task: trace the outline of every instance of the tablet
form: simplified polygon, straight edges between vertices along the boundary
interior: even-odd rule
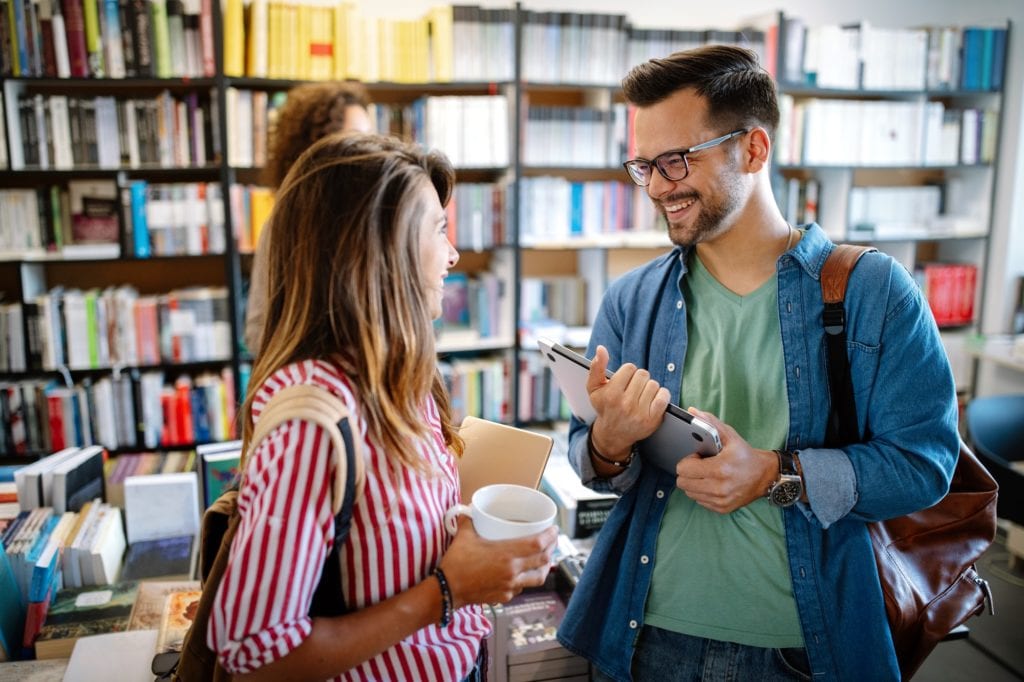
[[[550,436],[466,415],[458,432],[465,443],[465,450],[458,462],[462,500],[467,502],[478,488],[495,483],[512,483],[533,488],[538,488],[553,445],[553,440]]]
[[[640,455],[646,461],[674,475],[677,461],[694,451],[703,457],[713,456],[721,450],[721,443],[716,429],[710,424],[671,403],[667,407],[662,423],[654,434],[640,442]],[[542,338],[538,342],[542,356],[553,374],[574,415],[589,425],[596,419],[596,412],[590,402],[586,387],[591,361],[583,356],[551,340]]]

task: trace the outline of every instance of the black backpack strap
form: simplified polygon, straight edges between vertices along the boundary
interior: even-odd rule
[[[830,410],[826,433],[825,444],[832,447],[858,442],[860,438],[858,430],[852,381],[846,345],[846,314],[844,305],[845,295],[850,274],[862,255],[876,249],[869,247],[842,244],[836,246],[827,258],[822,268],[820,280],[824,305],[822,322],[825,330],[826,350],[826,366],[829,378]]]
[[[345,493],[341,508],[334,518],[334,539],[331,550],[324,563],[320,580],[315,590],[309,613],[312,617],[341,615],[348,612],[341,586],[340,557],[340,549],[347,539],[351,524],[356,484],[356,457],[353,438],[348,418],[344,417],[336,423],[343,439],[347,465],[346,470]]]

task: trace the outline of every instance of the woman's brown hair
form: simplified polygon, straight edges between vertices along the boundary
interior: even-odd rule
[[[349,106],[370,107],[370,97],[365,87],[360,83],[352,81],[330,81],[297,85],[289,90],[285,102],[277,112],[270,136],[268,159],[263,171],[263,182],[274,189],[278,188],[283,181],[291,165],[314,142],[327,135],[343,130]]]
[[[463,447],[452,424],[448,396],[436,362],[433,323],[427,291],[417,274],[421,271],[419,228],[424,209],[416,191],[429,182],[444,206],[450,199],[455,177],[451,162],[441,153],[378,135],[339,132],[317,141],[296,160],[278,191],[269,226],[275,248],[270,252],[268,272],[268,306],[263,348],[253,366],[249,394],[241,410],[244,447],[252,436],[252,401],[257,389],[273,372],[290,363],[314,358],[336,361],[356,388],[371,436],[393,459],[422,469],[425,465],[414,444],[429,433],[423,413],[423,401],[432,394],[439,407],[445,442],[460,455]]]

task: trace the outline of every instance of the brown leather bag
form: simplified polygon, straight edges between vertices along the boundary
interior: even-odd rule
[[[958,462],[947,495],[934,506],[899,518],[868,524],[892,635],[903,679],[909,679],[941,640],[972,616],[981,614],[987,602],[990,612],[994,612],[991,592],[987,582],[976,572],[975,563],[995,539],[998,484],[961,439]],[[830,447],[860,441],[846,346],[844,299],[849,275],[862,254],[873,248],[839,244],[827,259],[821,274],[832,408],[826,442]]]

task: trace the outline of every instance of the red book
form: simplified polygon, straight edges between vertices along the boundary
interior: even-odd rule
[[[65,24],[65,28],[71,76],[83,78],[90,77],[86,44],[82,0],[59,0]]]
[[[163,422],[163,427],[160,440],[162,445],[174,445],[180,443],[180,437],[178,433],[178,422],[176,418],[176,397],[173,387],[165,386],[161,391],[160,399]]]
[[[181,377],[175,383],[174,416],[178,438],[177,443],[191,443],[195,441],[192,415],[191,398],[192,381],[187,377]]]
[[[61,395],[46,395],[51,448],[54,451],[62,450],[68,446],[64,436],[65,431],[63,420],[63,401]]]

